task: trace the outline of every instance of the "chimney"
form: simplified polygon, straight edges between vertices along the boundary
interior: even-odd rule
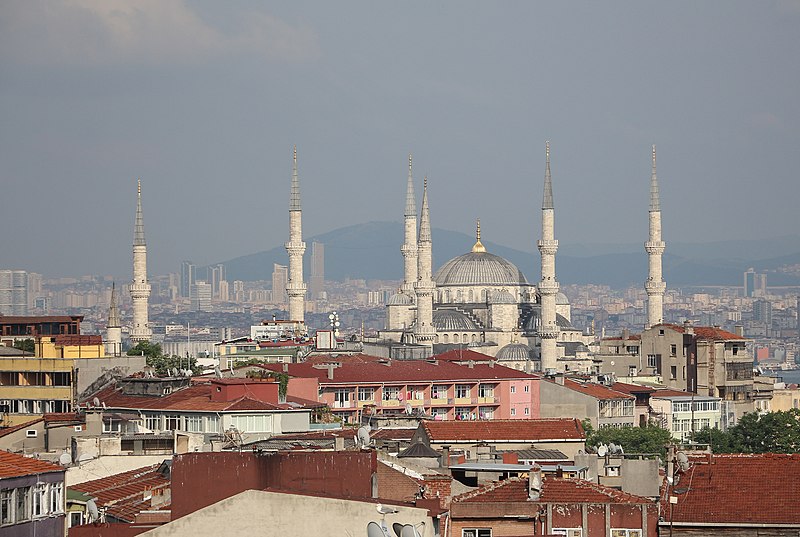
[[[744,329],[743,325],[739,324],[738,324],[734,326],[734,333],[739,337],[744,337]]]
[[[490,368],[494,368],[495,364],[495,361],[494,360],[490,360],[489,362],[489,366]]]
[[[345,438],[340,436],[338,436],[334,438],[334,443],[335,451],[344,451],[345,449]]]
[[[694,329],[691,321],[689,320],[685,320],[683,324],[685,333],[690,335],[694,334]]]
[[[529,471],[528,486],[528,498],[532,501],[539,501],[541,495],[543,482],[542,481],[542,476],[541,467],[537,465],[533,465]]]
[[[284,373],[288,373],[289,369],[289,364],[287,363],[283,363],[282,370]]]
[[[630,336],[630,333],[628,329],[626,328],[622,330],[622,340],[628,340]]]
[[[502,455],[502,462],[505,464],[518,464],[518,454],[514,452],[503,452]]]
[[[556,469],[556,472],[555,477],[558,478],[563,478],[563,469],[559,464]]]
[[[440,447],[442,451],[441,462],[441,468],[449,468],[450,462],[450,445],[444,445]]]
[[[333,363],[328,363],[327,366],[327,374],[328,380],[333,380],[334,378],[334,367],[335,367]]]
[[[471,369],[475,368],[474,367],[474,362],[473,360],[469,360],[468,363],[468,367]]]
[[[564,384],[564,375],[562,374],[560,374],[555,376],[555,380],[556,384],[563,386]]]

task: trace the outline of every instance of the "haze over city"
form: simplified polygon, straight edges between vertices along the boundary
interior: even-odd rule
[[[800,199],[795,160],[800,142],[797,51],[800,46],[800,3],[794,1],[677,3],[410,3],[112,2],[84,0],[74,2],[4,2],[0,7],[0,180],[3,186],[3,266],[54,275],[129,274],[137,178],[141,178],[151,274],[175,271],[183,258],[206,264],[272,248],[286,241],[292,145],[297,144],[306,237],[358,222],[402,220],[408,152],[412,153],[419,194],[423,175],[429,175],[432,224],[470,234],[480,216],[485,240],[532,252],[539,234],[545,140],[551,140],[557,235],[562,245],[645,241],[651,144],[657,144],[665,240],[687,242],[767,238],[797,233],[796,199]]]

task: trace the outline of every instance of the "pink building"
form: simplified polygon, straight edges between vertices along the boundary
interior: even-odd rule
[[[318,400],[327,404],[337,416],[348,422],[357,422],[360,412],[389,413],[422,411],[438,420],[475,419],[523,419],[539,417],[539,377],[496,364],[487,357],[486,361],[461,363],[445,360],[392,360],[363,355],[317,357],[308,362],[296,364],[269,364],[262,367],[278,372],[285,372],[290,376],[289,395],[307,397],[310,390],[307,382],[301,383],[299,379],[316,379],[318,384]]]

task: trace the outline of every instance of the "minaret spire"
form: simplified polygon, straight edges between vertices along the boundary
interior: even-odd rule
[[[472,250],[473,253],[485,253],[486,251],[485,247],[481,242],[481,236],[480,219],[478,218],[476,222],[476,242],[473,247]]]
[[[117,292],[113,281],[111,294],[108,317],[105,349],[108,356],[121,356],[121,326],[118,309]]]
[[[662,256],[665,249],[665,244],[662,240],[660,200],[656,169],[656,146],[652,145],[652,167],[650,189],[649,230],[648,240],[645,244],[645,249],[648,255],[648,278],[645,284],[645,289],[648,296],[648,310],[647,328],[663,323],[663,297],[667,284],[663,281],[662,266]]]
[[[424,186],[420,219],[418,250],[418,279],[415,285],[415,289],[417,300],[417,315],[414,333],[417,343],[430,346],[432,355],[432,346],[435,335],[435,329],[433,325],[433,296],[435,289],[435,284],[432,279],[432,246],[430,220],[427,188],[428,184],[427,175],[424,180]]]
[[[409,154],[408,159],[408,172],[407,187],[405,211],[404,216],[413,216],[416,218],[416,210],[412,170],[412,154]]]
[[[414,293],[414,286],[417,282],[418,268],[417,220],[417,215],[412,170],[412,154],[408,155],[408,173],[406,199],[404,217],[404,242],[401,248],[401,252],[404,260],[404,281],[402,287],[402,292],[413,297]]]
[[[137,203],[133,247],[133,278],[130,289],[133,306],[133,325],[130,332],[130,338],[131,342],[149,341],[152,336],[152,331],[149,326],[148,313],[148,303],[151,287],[147,279],[147,257],[142,208],[141,187],[141,180],[137,181]]]
[[[555,257],[558,247],[558,242],[554,237],[554,210],[550,164],[550,148],[549,140],[546,144],[546,164],[542,210],[542,237],[537,244],[541,257],[541,279],[538,288],[541,299],[541,325],[539,332],[541,343],[541,366],[543,371],[557,369],[557,340],[559,333],[559,329],[556,319],[556,296],[559,290],[559,285],[556,279],[555,266]]]
[[[293,168],[292,172],[289,214],[289,241],[285,245],[289,258],[288,280],[286,286],[288,298],[288,310],[289,320],[304,322],[304,317],[306,286],[303,280],[303,256],[307,245],[302,238],[302,214],[300,198],[300,190],[297,166],[297,151],[295,145],[293,151]]]

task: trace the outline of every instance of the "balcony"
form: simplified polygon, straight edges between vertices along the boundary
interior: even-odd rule
[[[377,402],[373,399],[374,400],[359,400],[357,403],[358,408],[361,408],[365,406],[375,406]]]
[[[494,405],[499,404],[499,399],[493,396],[485,396],[483,397],[478,397],[477,400],[477,404],[486,405]]]
[[[426,401],[426,405],[447,405],[449,400],[445,397],[440,397],[438,398],[430,398],[432,399]]]
[[[399,407],[401,402],[399,400],[395,399],[392,399],[388,400],[382,400],[380,406],[385,407]]]
[[[332,407],[330,408],[339,409],[353,408],[353,403],[350,401],[334,401]]]
[[[454,400],[454,404],[459,405],[464,405],[468,406],[476,403],[474,401],[472,398],[468,397],[456,397]]]

